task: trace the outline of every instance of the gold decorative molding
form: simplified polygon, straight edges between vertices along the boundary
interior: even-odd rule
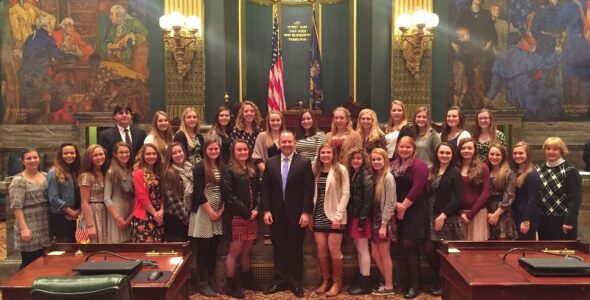
[[[171,119],[180,118],[183,110],[187,107],[195,107],[200,119],[204,121],[205,101],[205,71],[204,38],[205,26],[204,0],[164,0],[164,13],[169,14],[173,12],[179,12],[186,16],[196,16],[200,18],[201,22],[200,30],[196,35],[192,53],[193,57],[188,71],[185,78],[179,81],[177,68],[174,58],[174,48],[164,42],[164,61],[165,83],[166,110]]]
[[[391,70],[391,100],[398,99],[404,101],[408,108],[408,116],[412,116],[416,108],[420,106],[425,106],[430,108],[432,101],[432,40],[428,40],[424,41],[423,56],[421,62],[420,71],[421,75],[419,80],[416,80],[414,76],[406,67],[403,50],[404,48],[404,41],[402,37],[402,32],[398,29],[397,22],[397,18],[402,14],[411,14],[418,9],[422,9],[432,13],[433,8],[432,4],[434,0],[392,0],[392,47]]]
[[[173,58],[174,52],[174,48],[169,46],[165,43],[165,57],[164,61],[165,67],[166,105],[166,109],[171,119],[180,118],[182,112],[185,108],[190,106],[195,107],[199,115],[200,119],[204,119],[205,95],[205,68],[204,45],[204,40],[202,36],[197,36],[195,40],[195,47],[190,69],[185,78],[179,81],[176,64]]]

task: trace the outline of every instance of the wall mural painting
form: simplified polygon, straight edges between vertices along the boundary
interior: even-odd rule
[[[466,109],[477,109],[486,106],[496,109],[520,109],[524,111],[524,119],[534,121],[559,120],[588,120],[590,99],[590,14],[587,0],[450,0],[450,18],[454,33],[450,46],[450,85],[450,105],[459,105]]]
[[[146,116],[149,108],[149,93],[147,85],[148,71],[148,54],[147,31],[144,21],[134,16],[146,16],[139,11],[142,7],[131,0],[127,1],[117,0],[0,0],[1,64],[2,96],[2,124],[21,124],[74,123],[74,112],[111,111],[116,104],[129,104],[140,117]]]

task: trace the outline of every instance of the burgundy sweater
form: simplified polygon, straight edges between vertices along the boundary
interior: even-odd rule
[[[468,219],[470,220],[479,212],[481,208],[485,207],[487,201],[490,193],[490,182],[489,178],[490,174],[488,167],[484,164],[482,167],[482,183],[476,184],[470,182],[468,177],[462,175],[463,181],[463,200],[460,204],[460,208],[463,210],[468,210],[467,215]]]

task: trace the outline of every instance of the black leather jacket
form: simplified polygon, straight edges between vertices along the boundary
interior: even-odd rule
[[[370,172],[363,167],[356,174],[351,174],[350,185],[350,199],[348,205],[348,219],[358,217],[359,219],[358,225],[361,229],[365,225],[365,221],[372,213],[372,209],[375,196],[375,186]]]
[[[240,175],[234,173],[230,165],[227,165],[222,175],[221,182],[221,192],[223,200],[226,206],[226,214],[228,217],[235,216],[239,216],[245,219],[249,219],[251,215],[251,210],[258,210],[258,206],[260,197],[260,184],[258,172],[258,168],[255,177],[250,177],[246,174]],[[250,187],[253,197],[252,205],[250,205]]]

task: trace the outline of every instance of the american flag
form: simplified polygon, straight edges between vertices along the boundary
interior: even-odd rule
[[[81,222],[79,218],[77,220],[77,228],[75,234],[75,238],[77,242],[77,243],[84,244],[88,244],[89,242],[89,238],[88,233],[85,227],[85,225],[80,225]]]
[[[275,12],[273,23],[272,46],[272,61],[269,73],[268,94],[268,111],[284,111],[286,107],[284,92],[284,80],[282,56],[280,51],[279,34],[279,27],[276,14]]]

